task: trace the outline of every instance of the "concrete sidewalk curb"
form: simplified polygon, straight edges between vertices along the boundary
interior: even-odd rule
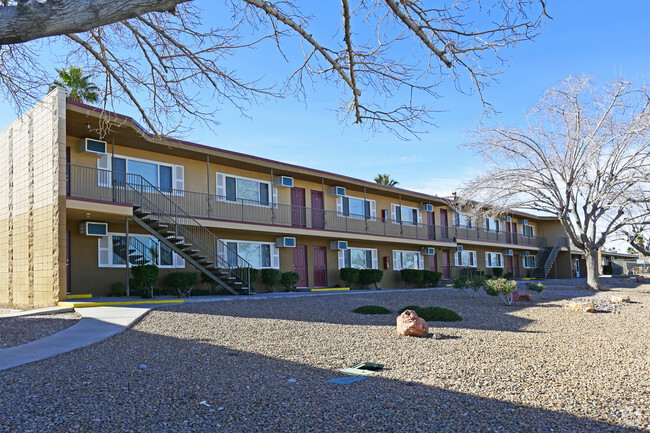
[[[74,325],[62,331],[50,336],[18,346],[0,350],[0,371],[37,361],[44,360],[65,353],[94,344],[122,332],[151,310],[159,305],[127,307],[90,307],[77,310],[83,317]]]
[[[0,315],[0,320],[9,318],[22,317],[32,316],[37,315],[43,315],[58,314],[65,313],[74,312],[74,309],[69,307],[56,306],[54,307],[49,307],[38,309],[19,311],[14,312]]]

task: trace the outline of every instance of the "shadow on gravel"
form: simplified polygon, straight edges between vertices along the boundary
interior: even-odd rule
[[[561,305],[553,302],[569,300],[573,298],[589,296],[592,292],[572,290],[568,291],[550,290],[542,300],[536,293],[534,302],[517,302],[507,307],[500,299],[481,293],[476,299],[454,289],[435,288],[427,291],[413,291],[405,290],[398,292],[369,291],[368,294],[339,294],[271,299],[237,298],[228,301],[180,304],[161,307],[159,310],[183,313],[223,316],[238,318],[269,319],[362,326],[394,326],[398,311],[407,305],[438,306],[451,309],[460,314],[463,320],[456,322],[429,322],[430,326],[437,327],[530,333],[538,333],[524,329],[535,320],[516,315],[518,311],[531,307],[561,309]],[[362,315],[351,311],[365,305],[379,305],[391,310],[392,314],[380,315]]]
[[[325,382],[345,375],[333,371],[246,352],[234,352],[229,348],[131,330],[96,345],[47,360],[0,373],[0,430],[4,432],[208,432],[416,432],[596,432],[633,433],[641,430],[556,411],[521,405],[517,395],[510,395],[514,403],[457,392],[412,381],[393,380],[378,374],[354,384],[340,385]],[[595,410],[599,415],[612,413],[616,408],[605,407]],[[362,355],[351,354],[347,366]]]
[[[51,335],[68,328],[77,323],[80,318],[70,319],[58,318],[54,316],[44,315],[40,316],[6,317],[0,317],[0,349],[5,349],[27,343],[31,341]]]

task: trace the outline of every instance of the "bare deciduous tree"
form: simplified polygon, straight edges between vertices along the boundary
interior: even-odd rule
[[[494,0],[487,2],[457,0],[445,6],[430,7],[413,0],[341,0],[337,21],[324,31],[314,23],[312,7],[329,8],[334,6],[295,0],[227,0],[221,4],[209,4],[210,11],[201,11],[194,0],[0,0],[0,88],[20,109],[41,98],[44,87],[52,81],[51,71],[45,71],[36,59],[45,50],[62,51],[67,65],[74,64],[95,75],[95,82],[103,84],[103,107],[110,107],[121,100],[135,105],[147,126],[155,133],[175,131],[189,119],[210,122],[219,104],[229,102],[239,109],[260,98],[283,96],[293,91],[304,96],[305,79],[325,80],[343,91],[340,110],[344,118],[374,128],[385,127],[398,133],[414,133],[418,124],[428,120],[439,83],[452,80],[460,91],[477,92],[487,111],[491,106],[483,97],[483,91],[503,69],[506,63],[503,49],[537,36],[546,13],[544,0]],[[269,39],[276,44],[281,57],[292,47],[291,40],[299,41],[305,54],[279,92],[273,84],[241,79],[236,71],[228,67],[228,60],[234,53]],[[231,18],[224,28],[205,28],[200,17],[206,13]]]
[[[610,235],[637,225],[647,225],[650,220],[650,100],[646,89],[634,88],[628,81],[616,80],[600,91],[589,77],[569,78],[547,91],[527,116],[527,126],[522,128],[486,127],[479,130],[475,139],[469,146],[485,158],[488,167],[484,173],[467,184],[463,191],[463,197],[469,206],[472,200],[496,206],[503,212],[510,207],[557,216],[571,241],[586,256],[587,270],[587,287],[594,289],[601,288],[598,281],[599,273],[598,252]]]

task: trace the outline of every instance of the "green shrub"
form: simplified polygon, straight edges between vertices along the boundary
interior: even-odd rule
[[[459,272],[459,276],[466,276],[470,278],[468,279],[472,279],[475,277],[485,276],[485,271],[479,269],[473,268],[461,268]]]
[[[526,284],[526,288],[528,291],[535,292],[541,294],[544,289],[545,289],[545,285],[544,284],[540,282],[536,283],[531,282],[527,282]]]
[[[411,288],[422,285],[424,278],[424,271],[415,269],[402,269],[400,272],[402,281],[406,282],[406,288]]]
[[[423,284],[426,286],[430,287],[434,287],[439,283],[442,278],[442,274],[443,273],[429,270],[424,270],[423,273]]]
[[[155,265],[140,265],[131,267],[131,271],[133,278],[134,288],[137,294],[144,298],[152,298],[154,295],[154,287],[158,280],[159,268]]]
[[[436,306],[422,307],[415,305],[410,305],[403,308],[399,312],[399,314],[406,310],[413,310],[416,314],[427,322],[434,321],[439,321],[450,322],[463,320],[462,317],[457,313],[452,310],[445,308]]]
[[[178,297],[189,297],[192,290],[198,281],[198,277],[196,273],[192,272],[172,272],[165,277],[162,284],[172,289],[173,289]]]
[[[508,280],[504,278],[501,278],[496,280],[486,280],[484,288],[488,295],[492,296],[496,296],[503,300],[506,305],[512,305],[512,294],[517,288],[517,282],[512,280]]]
[[[108,294],[106,295],[109,297],[119,297],[124,296],[126,295],[126,291],[123,287],[121,282],[115,282],[110,285],[110,290]]]
[[[292,271],[281,273],[280,283],[285,287],[287,291],[295,291],[295,284],[299,281],[300,277],[298,273]]]
[[[613,273],[613,266],[611,265],[603,265],[602,268],[602,274],[605,275],[612,275]]]
[[[377,283],[381,282],[383,275],[383,270],[375,269],[362,269],[359,273],[359,281],[363,286],[363,288],[368,288],[370,284],[375,284],[375,289],[377,289]]]
[[[493,277],[497,278],[501,278],[503,276],[503,272],[504,272],[503,268],[494,268],[493,267],[492,272]]]
[[[353,312],[361,314],[391,314],[391,311],[381,306],[373,305],[369,305],[365,306],[362,306],[357,308],[353,310]]]
[[[279,283],[281,279],[281,275],[282,275],[280,271],[276,269],[261,269],[261,277],[262,281],[265,285],[267,292],[271,292],[274,290],[273,287],[275,284]]]
[[[353,284],[359,281],[360,270],[356,268],[340,268],[340,279],[344,281],[347,286],[351,288]]]
[[[504,278],[508,280],[512,280],[514,277],[513,273],[511,272],[509,272],[504,275]]]

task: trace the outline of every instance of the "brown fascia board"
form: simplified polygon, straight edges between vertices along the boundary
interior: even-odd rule
[[[361,190],[365,188],[371,192],[375,192],[397,198],[401,195],[405,199],[413,201],[431,202],[438,205],[447,205],[449,201],[443,198],[400,188],[380,185],[376,183],[325,171],[291,164],[246,154],[167,137],[157,137],[147,131],[131,117],[74,101],[68,100],[67,107],[68,135],[89,136],[93,135],[99,139],[96,134],[89,134],[85,125],[89,118],[99,119],[101,113],[115,119],[113,123],[121,123],[113,132],[113,136],[126,138],[120,145],[139,139],[143,140],[136,147],[147,150],[160,152],[161,145],[173,151],[174,155],[187,157],[198,160],[205,160],[206,155],[218,157],[221,161],[226,160],[241,167],[265,173],[270,173],[270,168],[274,169],[274,175],[286,175],[319,182],[324,179],[328,185],[336,185],[355,190]],[[71,113],[82,115],[78,118]]]
[[[526,218],[526,219],[530,219],[540,221],[559,221],[559,218],[555,216],[546,216],[536,215],[514,209],[509,210],[508,215]],[[449,202],[449,203],[453,203],[457,197],[454,196],[441,197]],[[477,202],[472,202],[475,203]]]

